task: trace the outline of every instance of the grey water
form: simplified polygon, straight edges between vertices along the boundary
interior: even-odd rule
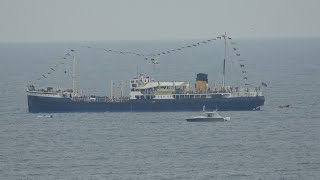
[[[124,41],[102,42],[58,43],[39,44],[35,43],[9,44],[0,44],[0,179],[320,179],[320,98],[319,94],[320,84],[319,80],[320,74],[320,39],[240,39],[237,44],[241,57],[228,56],[226,84],[243,83],[242,76],[237,75],[241,70],[238,65],[244,63],[250,84],[258,85],[263,81],[269,85],[264,90],[266,101],[261,111],[236,111],[220,112],[224,116],[230,116],[231,120],[227,122],[205,123],[191,123],[184,120],[201,112],[143,113],[54,113],[52,118],[38,118],[38,114],[27,113],[26,86],[29,80],[40,87],[49,86],[71,87],[71,58],[61,59],[71,49],[75,49],[77,58],[76,81],[77,88],[89,94],[110,95],[110,80],[114,81],[118,90],[120,80],[127,81],[138,72],[142,71],[152,75],[156,80],[195,81],[195,74],[201,72],[208,73],[210,84],[221,83],[221,68],[223,56],[223,47],[219,41],[160,56],[159,65],[154,65],[143,57],[106,52],[102,48],[143,53],[147,54],[165,51],[191,44],[197,40],[177,41]],[[42,78],[55,64],[59,64],[59,68]],[[291,108],[279,108],[278,106],[288,104]]]

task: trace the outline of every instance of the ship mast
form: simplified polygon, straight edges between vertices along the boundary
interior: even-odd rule
[[[121,99],[124,95],[124,82],[122,80],[120,83],[120,84],[121,89],[120,94]]]
[[[113,84],[114,84],[112,79],[111,81],[110,94],[112,102],[113,102],[114,98],[114,89]]]
[[[76,93],[75,92],[75,84],[76,70],[76,55],[74,50],[73,49],[71,50],[73,54],[73,60],[72,75],[72,96],[74,97]]]
[[[224,40],[224,47],[225,45],[224,50],[224,55],[223,70],[223,76],[222,89],[224,92],[225,82],[225,66],[227,55],[227,41],[226,43],[227,39],[227,36],[226,31],[224,35],[223,34]]]

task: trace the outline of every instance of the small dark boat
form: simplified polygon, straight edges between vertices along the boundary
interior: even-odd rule
[[[282,105],[278,107],[280,108],[289,108],[290,106],[291,105],[286,105],[282,106]]]

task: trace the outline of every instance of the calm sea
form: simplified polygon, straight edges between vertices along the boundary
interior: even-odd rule
[[[55,44],[0,44],[0,179],[184,179],[320,179],[320,173],[320,69],[320,39],[301,39],[247,40],[241,39],[237,45],[241,54],[239,58],[229,55],[227,66],[227,84],[236,84],[241,82],[239,64],[245,64],[249,82],[258,85],[263,81],[269,85],[264,90],[266,101],[261,111],[246,112],[242,111],[221,112],[222,115],[231,117],[231,121],[212,123],[186,123],[185,118],[200,115],[196,112],[152,113],[64,113],[52,114],[54,118],[38,118],[38,114],[27,113],[26,92],[27,81],[35,81],[45,73],[51,72],[35,83],[40,86],[52,86],[71,87],[70,66],[71,59],[60,60],[71,48],[77,51],[77,88],[89,94],[110,95],[110,81],[113,80],[118,94],[120,80],[127,81],[139,71],[144,71],[158,80],[195,81],[195,74],[201,72],[209,74],[209,83],[221,83],[221,71],[223,46],[218,42],[211,43],[160,56],[159,65],[154,65],[138,55],[110,53],[98,48],[102,48],[141,53],[156,53],[170,50],[198,42],[197,40],[179,41],[146,41],[90,42]],[[52,73],[50,68],[58,64],[58,68]],[[288,104],[291,108],[279,108],[278,106]],[[85,48],[85,44],[94,48]]]

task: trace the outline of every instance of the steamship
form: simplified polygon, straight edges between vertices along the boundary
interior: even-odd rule
[[[144,73],[139,73],[130,80],[130,91],[128,96],[121,95],[120,97],[115,97],[112,91],[110,96],[87,96],[80,93],[75,89],[75,55],[73,55],[73,82],[72,89],[55,89],[50,87],[38,89],[33,85],[28,85],[27,91],[28,107],[28,111],[32,113],[49,112],[145,112],[149,111],[154,112],[159,112],[164,111],[168,112],[179,111],[200,111],[205,107],[208,109],[218,109],[219,111],[230,110],[259,110],[264,104],[265,99],[263,95],[261,87],[234,87],[225,85],[225,75],[226,53],[223,63],[223,80],[220,86],[208,86],[208,75],[203,73],[198,73],[196,79],[195,88],[191,88],[189,81],[157,81],[151,77]],[[225,46],[226,44],[227,36],[224,34]]]

